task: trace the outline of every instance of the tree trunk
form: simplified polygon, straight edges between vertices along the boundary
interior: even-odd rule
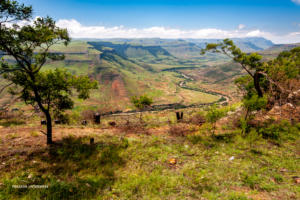
[[[260,80],[261,74],[257,72],[255,72],[254,77],[254,85],[256,90],[259,97],[263,97],[263,93],[260,87]]]
[[[52,123],[51,116],[49,112],[46,112],[45,115],[46,115],[47,127],[47,143],[48,145],[53,143],[52,138]]]

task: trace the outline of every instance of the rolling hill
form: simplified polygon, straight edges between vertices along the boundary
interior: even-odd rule
[[[231,96],[235,94],[235,88],[231,80],[243,73],[238,66],[237,66],[224,56],[216,54],[210,54],[202,57],[199,52],[204,45],[209,42],[216,42],[219,40],[202,40],[188,39],[184,40],[162,39],[153,38],[151,39],[126,39],[94,40],[74,40],[66,47],[62,44],[58,44],[52,47],[50,51],[58,53],[65,54],[66,58],[64,61],[47,62],[44,69],[64,68],[74,74],[81,75],[87,75],[99,82],[100,86],[99,90],[94,90],[90,99],[84,102],[76,100],[76,110],[93,109],[98,109],[107,111],[116,110],[125,110],[133,108],[130,102],[130,96],[146,94],[155,99],[155,104],[165,104],[180,103],[184,105],[215,102],[219,100],[220,96],[214,94],[204,92],[211,90]],[[238,46],[249,52],[269,48],[272,44],[271,42],[262,38],[246,38],[242,39],[234,39]],[[186,87],[180,87],[184,80],[186,83]],[[200,88],[202,90],[192,90],[187,88]],[[6,99],[2,93],[2,99]]]

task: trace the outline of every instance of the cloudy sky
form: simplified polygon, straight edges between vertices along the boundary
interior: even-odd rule
[[[33,6],[35,16],[44,16],[48,15],[54,18],[59,26],[67,28],[73,38],[147,38],[151,37],[170,38],[205,38],[250,37],[264,37],[271,40],[276,43],[291,43],[300,42],[300,0],[21,0],[24,4]]]

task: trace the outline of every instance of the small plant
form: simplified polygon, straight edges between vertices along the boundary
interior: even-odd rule
[[[32,131],[31,130],[30,135],[34,137],[38,137],[39,135],[40,134],[36,131]]]
[[[219,109],[218,109],[216,105],[212,105],[214,106],[211,106],[206,115],[206,120],[211,123],[213,124],[213,133],[212,131],[213,135],[215,133],[216,125],[217,119],[218,121],[221,117],[225,116],[225,114],[223,110]]]
[[[243,105],[246,109],[245,121],[246,120],[249,118],[249,113],[250,115],[252,111],[255,111],[263,109],[266,107],[268,100],[266,95],[262,97],[259,97],[259,96],[255,94],[255,95],[250,96],[252,97],[245,96],[243,101]]]
[[[228,200],[252,200],[252,198],[250,199],[246,196],[243,194],[236,193],[232,193],[229,197]]]
[[[206,121],[205,117],[200,113],[198,113],[194,115],[190,118],[189,122],[190,120],[190,123],[197,125],[201,125],[200,126],[204,124]]]
[[[135,96],[131,97],[131,101],[137,109],[142,110],[148,107],[150,107],[153,102],[153,99],[147,96],[147,95],[143,95],[139,97]]]
[[[246,139],[249,143],[250,145],[251,148],[256,140],[257,141],[261,139],[261,135],[255,130],[253,129],[247,134]]]
[[[145,108],[149,108],[153,102],[153,99],[147,96],[147,95],[143,95],[139,97],[135,96],[131,97],[131,101],[136,108],[140,111],[144,110]],[[142,112],[140,112],[140,120],[142,123]]]
[[[248,186],[252,189],[257,189],[262,181],[260,176],[256,175],[246,175],[243,180],[244,185]]]
[[[276,174],[275,176],[274,174],[274,180],[278,183],[279,183],[283,182],[283,178],[280,174]]]

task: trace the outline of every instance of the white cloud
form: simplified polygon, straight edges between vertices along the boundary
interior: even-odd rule
[[[239,30],[243,29],[247,26],[243,24],[239,24],[238,27]]]
[[[300,0],[292,0],[292,2],[297,3],[295,4],[300,4]]]
[[[246,29],[246,25],[242,24],[238,25],[237,30],[225,30],[214,28],[207,28],[187,30],[157,26],[146,28],[127,28],[123,26],[105,27],[107,26],[87,26],[80,24],[77,20],[73,19],[62,19],[57,21],[57,26],[63,28],[67,28],[72,38],[93,38],[97,39],[118,38],[155,38],[176,39],[180,38],[207,39],[217,39],[232,38],[255,37],[263,37],[272,41],[275,43],[300,43],[300,32],[293,32],[283,35],[278,35],[268,32],[263,31],[258,29]],[[22,26],[30,24],[32,25],[34,21],[22,21],[18,23],[21,27]],[[13,24],[7,23],[8,27]]]
[[[259,29],[245,30],[246,25],[239,25],[237,30],[225,30],[213,28],[208,28],[188,30],[184,30],[159,26],[157,26],[146,28],[127,28],[123,26],[105,27],[107,26],[85,26],[81,24],[75,19],[67,20],[68,19],[57,20],[57,25],[63,28],[67,28],[72,38],[97,38],[101,39],[114,38],[166,38],[171,39],[184,38],[215,39],[233,38],[254,37],[263,37],[271,40],[275,43],[293,43],[300,42],[300,32],[295,32],[284,35],[278,35],[260,30]]]

